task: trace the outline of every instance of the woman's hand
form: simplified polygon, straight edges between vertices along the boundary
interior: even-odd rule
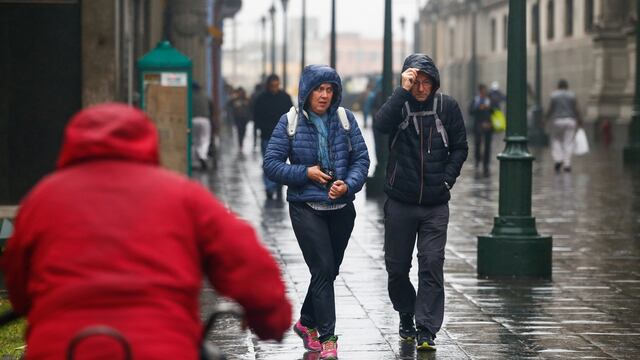
[[[330,175],[328,175],[321,171],[319,164],[311,167],[307,168],[307,177],[311,180],[320,184],[325,185],[329,181],[332,179]]]
[[[332,185],[329,191],[329,198],[332,200],[338,199],[346,194],[348,190],[348,185],[341,180],[336,180]]]

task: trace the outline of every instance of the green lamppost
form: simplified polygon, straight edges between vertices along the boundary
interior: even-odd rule
[[[636,21],[636,55],[635,59],[636,63],[635,80],[635,89],[633,113],[629,131],[629,144],[624,147],[623,157],[625,163],[640,165],[640,70],[640,21]],[[640,19],[640,0],[636,0],[636,19]]]
[[[331,22],[330,45],[330,66],[336,70],[336,11],[335,0],[332,0],[331,11]]]
[[[535,103],[532,114],[534,119],[533,126],[529,135],[529,140],[531,145],[547,146],[549,140],[544,130],[543,121],[543,113],[541,87],[542,78],[541,69],[541,44],[540,11],[540,0],[532,6],[532,14],[531,18],[533,22],[533,31],[535,42],[535,70],[534,74],[535,80]]]
[[[499,214],[494,220],[494,226],[490,235],[478,236],[478,276],[483,277],[516,277],[551,278],[552,252],[552,240],[550,236],[540,236],[536,229],[535,218],[531,216],[532,166],[533,157],[529,152],[527,146],[526,95],[526,1],[510,0],[508,20],[508,58],[507,89],[509,93],[507,101],[507,111],[506,148],[498,156],[500,163]]]
[[[382,86],[382,99],[386,100],[391,95],[393,88],[392,58],[393,54],[392,49],[392,23],[391,0],[385,0],[384,36],[383,41],[383,63]],[[373,176],[367,179],[367,186],[366,190],[367,196],[376,197],[382,195],[384,187],[384,183],[387,159],[388,136],[379,132],[374,127],[374,143],[377,162]]]

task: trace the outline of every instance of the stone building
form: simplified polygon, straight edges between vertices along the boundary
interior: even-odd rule
[[[541,62],[541,91],[542,107],[546,106],[550,92],[555,89],[559,78],[567,79],[572,90],[576,92],[580,108],[587,124],[587,130],[597,133],[597,125],[605,119],[613,122],[621,129],[626,128],[631,117],[635,72],[635,38],[634,27],[635,2],[626,0],[526,0],[527,6],[527,73],[531,89],[535,89],[535,70],[536,40],[540,38]],[[489,84],[493,81],[498,81],[503,92],[506,88],[508,0],[431,0],[421,9],[417,27],[419,31],[417,50],[432,55],[442,74],[442,90],[457,98],[464,107],[469,103],[477,83]],[[616,142],[623,143],[627,138],[623,136],[616,136]],[[539,17],[539,32],[535,26]]]
[[[137,103],[138,77],[135,67],[136,60],[149,51],[162,39],[170,39],[174,46],[192,59],[194,79],[204,84],[213,80],[211,67],[216,65],[211,59],[215,46],[210,35],[215,29],[214,22],[232,15],[240,9],[242,0],[0,0],[0,85],[0,205],[15,205],[40,178],[54,169],[64,127],[72,114],[84,107],[101,102],[118,101],[133,104]]]

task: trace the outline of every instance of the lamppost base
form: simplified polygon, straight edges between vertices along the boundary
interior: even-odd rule
[[[625,163],[627,164],[631,164],[640,165],[640,145],[633,144],[635,145],[628,145],[624,147],[623,154],[623,158]]]
[[[478,236],[477,265],[478,277],[501,278],[509,277],[514,278],[528,278],[551,279],[552,273],[552,236],[530,235],[497,235],[491,234],[484,236]]]
[[[532,278],[551,279],[552,271],[552,236],[542,236],[537,233],[535,222],[535,218],[530,216],[499,216],[494,218],[494,227],[490,235],[478,237],[477,263],[478,265],[478,277],[493,277]]]

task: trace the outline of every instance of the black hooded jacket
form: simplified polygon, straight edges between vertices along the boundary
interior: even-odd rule
[[[436,205],[446,203],[451,199],[448,187],[453,186],[468,155],[468,148],[463,117],[458,104],[452,97],[437,92],[440,86],[439,72],[431,58],[423,54],[413,54],[406,58],[402,70],[416,68],[425,73],[433,80],[433,91],[426,101],[420,102],[408,91],[401,87],[396,88],[394,92],[376,114],[374,120],[374,129],[389,135],[389,145],[390,149],[385,182],[385,191],[388,196],[398,201],[423,205]],[[411,112],[432,110],[436,96],[438,100],[437,113],[444,126],[448,140],[448,148],[437,129],[435,115],[417,116],[415,125],[412,117],[408,126],[401,130],[399,126],[406,117],[405,102],[408,102]]]

